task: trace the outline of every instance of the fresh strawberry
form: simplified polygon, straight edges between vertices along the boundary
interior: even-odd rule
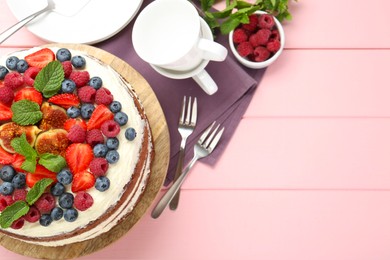
[[[25,87],[16,92],[15,95],[14,102],[25,99],[38,103],[40,105],[42,104],[43,100],[42,94],[34,88],[32,87]]]
[[[81,143],[73,143],[67,148],[65,156],[66,161],[73,175],[86,170],[89,166],[93,158],[94,157],[92,148],[89,144]]]
[[[11,108],[5,105],[0,102],[0,121],[4,121],[9,120],[11,119],[13,114]]]
[[[34,173],[29,173],[29,171],[26,175],[26,183],[28,187],[32,188],[36,182],[44,178],[49,178],[56,182],[56,173],[51,171],[47,169],[43,166],[39,164],[37,164],[36,167],[36,169]]]
[[[58,105],[66,109],[72,106],[79,106],[80,102],[80,101],[77,95],[68,93],[63,93],[65,94],[59,94],[55,95],[48,99],[48,102]]]
[[[75,193],[80,191],[84,191],[88,189],[93,187],[95,183],[95,178],[93,174],[88,171],[82,171],[74,175],[71,190]]]
[[[96,129],[100,129],[101,125],[106,121],[108,120],[112,120],[114,118],[114,114],[111,112],[109,108],[104,105],[101,104],[97,106],[96,107],[91,116],[87,124],[87,129],[89,130]]]
[[[69,132],[72,127],[77,124],[77,125],[81,126],[84,130],[87,130],[87,126],[84,120],[83,120],[79,118],[70,118],[66,120],[64,124],[64,129]]]
[[[7,164],[11,164],[14,160],[14,156],[10,153],[9,153],[6,151],[0,146],[0,164],[6,165]]]
[[[25,161],[25,157],[17,153],[14,154],[14,159],[12,163],[12,167],[18,172],[27,172],[25,171],[21,168],[22,164]]]
[[[55,60],[55,55],[53,51],[48,48],[44,48],[42,49],[37,51],[26,56],[25,59],[30,67],[35,67],[42,68],[46,66],[50,62]]]

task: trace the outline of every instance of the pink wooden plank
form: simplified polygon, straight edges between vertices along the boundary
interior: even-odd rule
[[[390,65],[390,51],[386,50],[287,50],[280,56],[278,60],[267,69],[266,74],[259,86],[245,116],[249,117],[292,116],[334,116],[341,117],[348,116],[357,117],[361,116],[386,117],[390,116],[390,89],[388,85],[388,69]]]
[[[390,163],[389,159],[390,151],[390,120],[386,118],[369,119],[363,118],[264,118],[260,119],[246,119],[242,120],[233,138],[215,167],[206,166],[199,163],[182,186],[186,189],[390,189]]]

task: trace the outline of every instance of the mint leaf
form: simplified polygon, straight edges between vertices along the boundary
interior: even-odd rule
[[[26,158],[28,157],[26,157],[24,162],[22,163],[21,168],[26,171],[32,173],[34,173],[36,169],[36,159]]]
[[[35,89],[36,89],[42,93],[45,98],[48,98],[54,95],[60,90],[62,81],[64,80],[64,73],[62,65],[59,61],[53,61],[49,63],[38,73],[38,74],[35,79],[34,84]]]
[[[66,166],[66,161],[62,156],[58,155],[50,154],[51,153],[46,153],[41,155],[38,163],[42,165],[49,170],[57,173],[63,168]]]
[[[13,113],[12,121],[18,124],[23,126],[27,125],[31,125],[35,124],[42,119],[42,113],[38,104],[29,100],[25,99],[16,102],[12,104],[11,109]]]
[[[29,211],[29,207],[25,201],[17,201],[11,205],[6,207],[0,214],[0,226],[3,228],[9,228],[15,220],[16,220],[25,215]]]
[[[26,171],[29,172],[35,172],[36,166],[36,164],[37,152],[31,147],[26,138],[26,134],[24,133],[19,137],[14,138],[11,142],[11,146],[14,148],[15,152],[19,153],[25,157],[25,161],[22,163],[21,168]]]
[[[41,196],[45,191],[47,187],[51,185],[53,182],[53,180],[48,178],[43,178],[34,184],[34,185],[28,192],[26,196],[26,200],[29,205],[33,205]]]

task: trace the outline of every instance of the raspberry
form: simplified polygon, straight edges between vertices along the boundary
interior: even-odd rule
[[[104,137],[100,130],[98,129],[91,129],[93,130],[87,131],[86,136],[86,142],[93,147],[94,146],[97,144],[105,143],[104,142]]]
[[[271,29],[275,24],[275,22],[272,16],[268,14],[262,14],[258,19],[258,23],[260,28]]]
[[[260,29],[257,33],[256,31],[256,35],[258,35],[258,40],[257,38],[259,45],[266,45],[269,40],[271,33],[272,32],[268,29]]]
[[[12,102],[14,98],[14,94],[13,90],[9,87],[4,87],[0,88],[0,102],[6,105],[11,105]]]
[[[0,194],[0,212],[2,211],[8,206],[14,203],[14,201],[11,195],[4,195]]]
[[[280,35],[279,31],[275,29],[276,30],[272,30],[271,32],[271,36],[270,34],[269,40],[280,40]]]
[[[14,90],[24,85],[24,81],[23,77],[20,73],[16,72],[11,72],[7,74],[4,79],[4,85],[7,87],[9,87]]]
[[[262,45],[262,38],[259,34],[255,33],[256,34],[252,34],[249,38],[249,41],[254,48],[258,46]]]
[[[235,44],[239,44],[240,43],[248,40],[248,36],[244,29],[240,28],[236,29],[233,33],[233,41]]]
[[[35,78],[40,71],[42,69],[35,67],[29,67],[25,72],[23,76],[24,78],[25,83],[29,86],[33,87],[34,85]]]
[[[101,88],[99,88],[96,92],[95,101],[97,105],[102,104],[107,106],[112,103],[113,100],[113,96],[109,90],[103,87]]]
[[[67,135],[67,138],[73,143],[83,143],[86,139],[86,130],[81,127],[80,125],[76,124],[70,128],[70,129]]]
[[[37,222],[40,218],[41,215],[39,211],[35,206],[31,206],[27,214],[24,216],[25,220],[31,223]]]
[[[107,160],[104,158],[95,157],[91,162],[89,168],[90,166],[90,171],[94,174],[96,178],[102,176],[104,176],[107,171],[109,166]]]
[[[64,72],[64,77],[67,78],[69,77],[73,70],[73,68],[71,62],[72,61],[65,61],[63,62],[62,63],[62,64]]]
[[[96,90],[92,87],[87,85],[87,86],[82,87],[78,89],[77,93],[79,97],[80,100],[85,103],[93,103],[95,98]]]
[[[90,76],[88,72],[89,71],[72,71],[69,77],[72,81],[74,81],[77,87],[81,87],[85,86],[89,82]]]
[[[16,220],[12,223],[11,228],[16,229],[21,229],[24,225],[25,220],[24,219],[22,216],[21,218],[20,218]]]
[[[262,46],[259,46],[255,48],[254,53],[254,59],[255,61],[260,62],[264,61],[268,59],[270,55],[270,53],[266,48]]]
[[[251,44],[249,43],[251,42],[244,42],[240,43],[237,47],[237,52],[238,52],[240,56],[245,57],[253,53],[253,48]]]
[[[102,133],[107,137],[115,137],[119,134],[120,130],[120,127],[118,123],[113,120],[107,120],[102,124],[101,129]]]
[[[27,194],[27,190],[23,189],[15,189],[13,193],[13,197],[14,201],[25,200]]]
[[[248,31],[251,32],[255,31],[257,28],[258,20],[258,16],[255,14],[253,14],[249,16],[249,23],[241,25],[243,26],[241,27]]]
[[[266,48],[267,46],[267,48],[270,52],[275,53],[280,49],[281,45],[279,40],[273,40],[268,42]]]
[[[81,211],[85,211],[86,210],[92,206],[94,202],[93,197],[88,193],[84,191],[79,191],[81,192],[77,192],[74,199],[74,207],[79,210]]]
[[[55,207],[56,201],[53,195],[49,193],[44,193],[34,204],[41,213],[48,213]]]

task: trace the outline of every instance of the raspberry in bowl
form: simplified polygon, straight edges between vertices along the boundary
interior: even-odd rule
[[[281,24],[275,17],[263,11],[256,11],[255,13],[249,16],[249,23],[245,24],[241,24],[235,29],[229,33],[229,42],[230,48],[237,60],[246,67],[257,69],[265,68],[274,62],[280,55],[284,47],[285,41],[285,35]]]

